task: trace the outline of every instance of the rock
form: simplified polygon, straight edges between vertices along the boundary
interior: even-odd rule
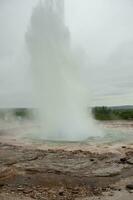
[[[123,149],[127,148],[125,147],[127,146],[122,146]]]
[[[32,192],[33,191],[32,188],[26,188],[23,192],[23,193],[28,194]]]
[[[133,158],[128,159],[126,158],[121,158],[120,161],[120,163],[125,164],[129,164],[133,165]]]
[[[110,191],[109,196],[113,196],[113,192],[111,192]]]
[[[130,190],[133,190],[133,183],[126,185],[126,188]]]
[[[13,165],[17,163],[17,160],[10,160],[9,158],[9,162],[8,160],[6,164],[9,166]]]
[[[72,191],[73,194],[78,194],[79,192],[79,188],[74,188]]]
[[[111,177],[119,175],[121,171],[121,168],[117,167],[107,167],[109,168],[104,168],[96,170],[94,174],[95,176],[100,177]]]
[[[64,188],[60,188],[59,193],[60,196],[64,196]]]
[[[129,159],[128,158],[127,163],[133,165],[133,158]]]
[[[64,192],[63,191],[59,191],[59,195],[62,196],[64,195]]]
[[[35,193],[33,191],[31,194],[30,192],[30,197],[34,199],[35,199]]]
[[[0,183],[0,188],[4,186],[4,183]]]
[[[0,182],[2,180],[9,179],[9,178],[14,176],[16,174],[14,169],[9,167],[1,167],[0,172]]]
[[[121,158],[120,161],[122,164],[126,164],[127,162],[127,158]]]
[[[92,162],[95,160],[92,158],[89,160]]]
[[[17,188],[18,191],[24,191],[24,188],[20,186],[20,187]]]

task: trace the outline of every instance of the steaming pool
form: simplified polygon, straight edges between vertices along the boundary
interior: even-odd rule
[[[45,141],[42,136],[38,137],[39,128],[38,124],[34,121],[28,120],[21,120],[23,121],[16,120],[13,120],[9,121],[0,121],[0,139],[5,142],[10,143],[21,145],[36,145],[54,148],[58,147],[58,148],[62,147],[67,148],[76,146],[81,147],[79,146],[101,145],[105,144],[109,145],[114,144],[132,144],[133,142],[133,121],[110,121],[98,122],[97,126],[102,132],[102,136],[98,137],[90,137],[85,140],[80,142],[54,141]]]

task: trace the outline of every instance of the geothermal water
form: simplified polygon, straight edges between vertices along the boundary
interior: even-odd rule
[[[88,138],[89,136],[93,136],[97,134],[97,131],[94,125],[92,120],[88,109],[89,103],[88,91],[82,83],[80,76],[80,67],[76,60],[75,54],[72,49],[70,34],[68,29],[65,25],[64,8],[64,0],[47,0],[45,1],[41,1],[34,9],[31,18],[31,22],[28,30],[26,36],[26,41],[31,61],[31,67],[33,72],[35,92],[35,96],[39,112],[39,116],[41,125],[41,133],[37,135],[43,139],[50,140],[60,140],[73,141],[84,140]]]

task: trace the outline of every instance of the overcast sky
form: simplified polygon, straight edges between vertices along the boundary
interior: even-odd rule
[[[84,60],[82,69],[82,73],[89,91],[91,91],[94,105],[110,105],[133,104],[133,21],[133,1],[131,0],[66,0],[66,23],[69,28],[74,46],[78,48],[78,52],[83,56]],[[31,104],[31,91],[30,70],[27,63],[27,55],[25,51],[24,36],[28,27],[33,7],[37,4],[38,0],[0,0],[0,106],[25,106]]]

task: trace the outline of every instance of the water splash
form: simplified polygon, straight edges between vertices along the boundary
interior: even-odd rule
[[[49,140],[68,140],[74,141],[87,139],[90,136],[94,136],[94,133],[97,134],[91,118],[89,117],[88,106],[89,103],[88,92],[85,88],[81,83],[80,74],[80,67],[77,62],[71,47],[71,43],[70,34],[68,29],[65,25],[64,12],[64,0],[46,0],[40,2],[34,10],[31,19],[31,23],[28,31],[26,35],[26,40],[31,60],[31,66],[33,70],[33,74],[35,82],[36,99],[38,103],[39,113],[41,124],[42,129],[42,133],[37,136]]]

